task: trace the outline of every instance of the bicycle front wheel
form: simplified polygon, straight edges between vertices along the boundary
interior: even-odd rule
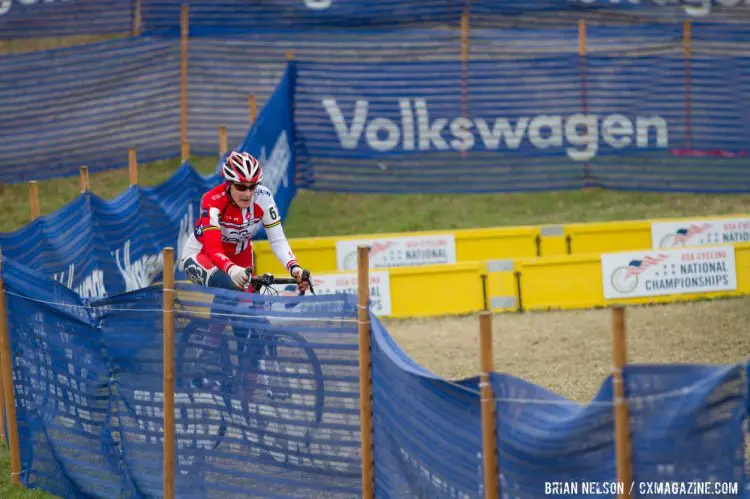
[[[177,346],[175,360],[175,383],[176,389],[175,400],[178,407],[181,421],[177,422],[178,437],[192,442],[191,448],[213,449],[219,445],[226,434],[227,424],[223,411],[228,411],[231,415],[232,368],[227,336],[216,332],[209,332],[209,321],[204,319],[193,319],[185,328]]]
[[[240,373],[251,373],[255,375],[242,377],[246,383],[242,405],[247,421],[258,430],[257,441],[250,443],[257,445],[262,452],[270,455],[274,460],[289,463],[292,455],[302,453],[309,445],[322,420],[324,404],[324,384],[321,363],[315,351],[300,334],[289,332],[271,333],[267,332],[251,340],[262,344],[262,355],[258,360],[249,355],[243,362]],[[299,456],[290,462],[301,462]]]

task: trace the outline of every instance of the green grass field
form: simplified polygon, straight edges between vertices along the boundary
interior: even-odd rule
[[[0,443],[0,497],[3,499],[44,499],[58,497],[36,490],[30,490],[15,486],[10,483],[10,456],[8,448],[4,443]]]
[[[585,222],[738,213],[750,211],[750,195],[697,195],[607,191],[600,189],[587,189],[578,191],[473,195],[348,194],[299,190],[284,225],[288,237],[321,236],[516,225]],[[0,185],[0,232],[14,231],[30,222],[29,190],[28,184]],[[62,207],[80,195],[79,177],[39,181],[40,205],[42,216]],[[91,174],[90,178],[91,190],[103,199],[113,199],[128,187],[127,168]],[[171,160],[140,166],[139,179],[141,185],[150,186],[164,182],[178,167],[178,160]],[[212,172],[216,164],[216,157],[191,158],[192,163],[203,175]]]

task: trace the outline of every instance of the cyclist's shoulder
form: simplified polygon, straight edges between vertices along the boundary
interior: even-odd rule
[[[201,205],[204,207],[224,207],[229,202],[229,198],[227,195],[226,189],[224,184],[221,184],[204,193],[201,199]]]
[[[256,189],[256,203],[263,205],[275,202],[274,201],[273,194],[268,188],[260,184]]]

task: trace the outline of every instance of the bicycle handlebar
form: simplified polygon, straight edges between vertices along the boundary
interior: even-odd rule
[[[298,280],[292,277],[286,278],[282,278],[276,277],[269,273],[258,276],[251,276],[247,284],[253,284],[253,291],[256,292],[262,286],[269,287],[274,284],[298,284]],[[307,281],[310,287],[311,294],[315,295],[311,279],[310,272],[307,270],[303,270],[301,281]],[[250,276],[252,272],[252,267],[246,267],[245,271],[248,276]],[[305,294],[305,291],[300,292],[300,296]]]

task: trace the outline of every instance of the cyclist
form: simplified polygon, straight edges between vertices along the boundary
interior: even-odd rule
[[[200,205],[200,214],[180,256],[185,273],[196,284],[214,287],[243,290],[247,286],[249,278],[246,268],[254,269],[253,254],[251,240],[263,223],[273,253],[297,281],[299,290],[306,291],[309,287],[307,280],[302,280],[303,270],[298,264],[285,236],[276,204],[270,190],[260,184],[263,177],[262,169],[258,160],[246,152],[231,151],[223,163],[221,169],[225,182],[203,194]]]
[[[304,270],[299,266],[284,234],[277,206],[269,189],[261,185],[263,174],[259,161],[247,152],[232,151],[220,167],[225,182],[205,193],[202,197],[200,205],[200,214],[180,256],[184,271],[194,284],[236,290],[245,290],[254,271],[253,254],[251,240],[263,223],[273,253],[296,280],[299,291],[308,291],[310,282],[303,278]],[[237,352],[243,352],[249,331],[253,360],[251,372],[244,373],[246,392],[253,393],[258,362],[263,354],[263,345],[257,339],[257,328],[234,326],[233,330],[237,343]],[[215,347],[220,343],[220,335],[227,323],[227,314],[215,315],[223,306],[230,310],[239,300],[235,298],[217,298],[211,308],[210,315],[213,319],[204,340],[205,345]]]

